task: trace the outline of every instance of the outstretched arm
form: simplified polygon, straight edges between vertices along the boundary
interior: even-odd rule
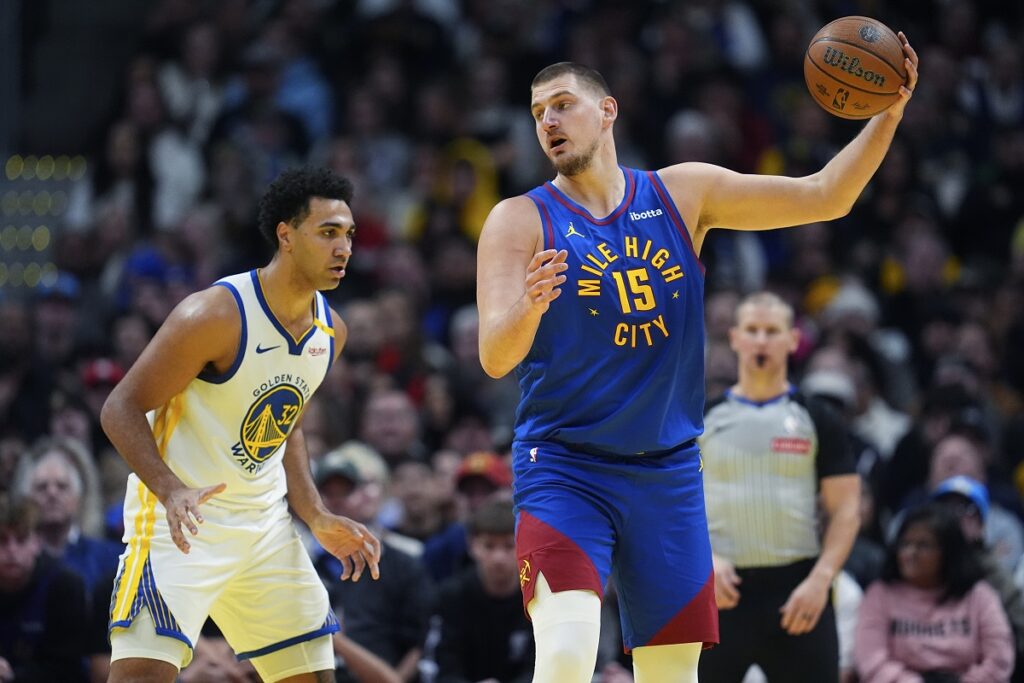
[[[164,462],[154,432],[146,418],[146,412],[166,406],[168,415],[163,424],[154,425],[159,432],[172,420],[175,407],[172,401],[209,364],[220,372],[231,365],[240,344],[241,318],[231,293],[224,288],[217,286],[189,296],[176,307],[124,378],[112,391],[102,409],[101,422],[104,430],[119,453],[145,485],[165,506],[172,539],[183,552],[188,552],[189,546],[181,529],[182,524],[195,536],[202,519],[198,506],[223,489],[223,483],[196,489],[188,488]]]
[[[489,376],[497,378],[504,376],[526,357],[531,347],[542,316],[560,292],[559,285],[565,282],[566,252],[540,251],[543,244],[540,217],[531,200],[523,195],[502,201],[492,210],[485,223],[478,246],[477,295],[480,323],[479,344],[481,364]]]
[[[742,174],[709,164],[683,163],[663,169],[659,172],[688,225],[698,251],[708,229],[719,227],[744,230],[761,230],[799,225],[838,218],[847,214],[881,163],[889,147],[917,81],[918,56],[901,31],[899,35],[904,47],[908,84],[900,88],[900,99],[888,109],[872,118],[861,132],[819,172],[802,178]]]

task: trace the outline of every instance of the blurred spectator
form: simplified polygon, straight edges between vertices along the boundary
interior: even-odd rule
[[[286,168],[300,163],[310,149],[310,139],[302,120],[293,113],[282,108],[276,99],[280,87],[284,57],[278,48],[265,42],[257,42],[246,48],[242,56],[243,75],[234,94],[226,94],[224,107],[213,127],[208,145],[213,150],[224,144],[230,144],[245,155],[254,171],[257,184],[268,182]]]
[[[84,659],[88,649],[89,635],[83,625],[88,624],[85,589],[82,579],[55,560],[42,553],[40,540],[36,533],[37,508],[30,500],[0,493],[0,626],[0,680],[22,683],[87,682]]]
[[[381,390],[370,395],[363,409],[360,430],[360,439],[373,448],[394,468],[405,460],[425,461],[426,456],[425,450],[420,440],[421,432],[420,418],[414,404],[407,394],[397,390]]]
[[[376,522],[384,490],[386,466],[380,456],[363,444],[349,442],[326,454],[316,465],[315,481],[328,510],[367,525],[382,541],[381,576],[377,581],[355,583],[341,580],[342,564],[327,552],[314,553],[314,563],[329,592],[333,608],[342,620],[351,639],[385,661],[403,681],[413,680],[417,671],[427,627],[428,611],[433,588],[418,558],[404,550],[412,539],[402,539],[392,532],[384,532]]]
[[[958,521],[968,545],[977,554],[983,573],[984,580],[996,591],[1013,631],[1017,666],[1019,670],[1024,659],[1024,593],[993,551],[986,544],[984,531],[986,518],[990,509],[990,502],[987,490],[983,484],[967,476],[957,475],[941,481],[931,492],[930,498],[948,509]]]
[[[441,581],[457,573],[470,564],[472,556],[468,543],[466,522],[490,499],[511,494],[512,474],[509,465],[497,455],[490,452],[475,452],[466,456],[456,471],[455,484],[456,520],[425,541],[423,560],[433,578],[437,581]]]
[[[53,284],[41,287],[38,291],[34,309],[34,346],[40,360],[54,368],[59,368],[69,362],[77,348],[79,318],[81,314],[80,302],[81,286],[77,278],[69,273],[61,273]]]
[[[182,126],[191,141],[200,146],[206,142],[214,121],[223,103],[224,47],[216,26],[211,21],[198,21],[183,31],[178,58],[163,63],[157,73],[158,83],[170,117]]]
[[[53,557],[60,558],[71,568],[80,574],[90,590],[103,578],[115,572],[121,547],[116,544],[94,537],[101,529],[100,505],[97,472],[80,446],[71,441],[45,441],[36,446],[31,461],[21,474],[17,489],[21,494],[32,498],[40,510],[37,530],[43,550]]]
[[[392,467],[392,484],[391,491],[395,507],[385,521],[394,531],[422,542],[430,538],[444,527],[444,515],[436,486],[436,481],[430,465],[416,460],[405,460]]]
[[[982,456],[976,444],[962,434],[953,433],[942,439],[936,446],[932,454],[928,480],[928,490],[934,491],[945,479],[962,474],[982,483],[988,481]],[[1008,573],[1013,571],[1024,552],[1024,526],[1019,518],[994,501],[984,516],[984,539],[999,562]]]
[[[869,588],[861,604],[855,639],[855,662],[862,683],[903,680],[919,680],[923,682],[1004,683],[1009,680],[1014,661],[1012,633],[997,595],[983,579],[978,559],[967,545],[957,520],[943,508],[930,505],[911,510],[904,520],[888,553],[882,577]]]
[[[523,609],[514,539],[515,517],[511,501],[494,499],[473,512],[467,526],[470,548],[475,565],[465,569],[441,585],[435,610],[440,617],[440,635],[435,658],[438,669],[437,683],[525,683],[532,679],[534,654],[530,627]]]

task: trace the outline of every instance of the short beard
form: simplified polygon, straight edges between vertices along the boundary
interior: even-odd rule
[[[553,160],[552,163],[555,169],[559,174],[569,177],[575,176],[589,169],[592,163],[598,147],[599,140],[595,139],[589,148],[579,154],[563,159]]]

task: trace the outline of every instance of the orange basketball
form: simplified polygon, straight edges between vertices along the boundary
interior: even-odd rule
[[[833,21],[822,28],[812,39],[805,54],[804,67],[805,82],[814,100],[831,114],[848,119],[865,119],[882,112],[899,99],[899,87],[907,82],[902,45],[896,34],[882,23],[868,17],[848,16]]]

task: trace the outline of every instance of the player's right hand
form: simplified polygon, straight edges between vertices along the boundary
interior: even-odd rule
[[[717,555],[713,555],[713,562],[715,581],[715,594],[716,604],[719,609],[732,609],[738,604],[740,597],[738,586],[742,580],[736,572],[734,565],[727,559]]]
[[[162,502],[166,510],[166,517],[172,540],[183,553],[189,554],[190,546],[181,528],[183,524],[194,537],[198,534],[198,525],[204,522],[199,506],[214,496],[225,490],[227,484],[221,483],[216,485],[200,488],[192,488],[184,487],[173,490]]]
[[[566,276],[561,274],[569,268],[565,261],[567,257],[567,251],[551,249],[536,253],[528,266],[525,283],[526,289],[525,295],[530,306],[536,308],[542,313],[547,311],[551,302],[559,296],[561,292],[560,285],[566,281]]]

